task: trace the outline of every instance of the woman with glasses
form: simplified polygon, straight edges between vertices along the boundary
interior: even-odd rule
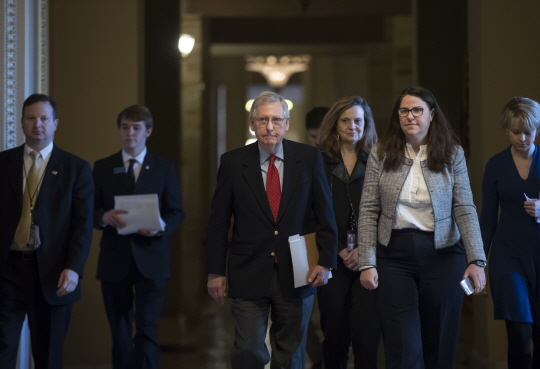
[[[540,224],[540,203],[539,199],[540,183],[540,149],[534,143],[540,124],[540,105],[535,101],[521,97],[514,97],[505,106],[502,114],[501,125],[508,135],[511,146],[490,159],[485,168],[483,183],[482,211],[480,221],[485,252],[487,256],[492,245],[490,259],[490,285],[494,306],[495,319],[505,321],[508,341],[508,369],[540,368],[540,322]],[[531,360],[530,344],[532,338],[535,352]],[[501,210],[499,218],[499,205]]]
[[[360,96],[351,96],[339,99],[330,109],[321,123],[320,147],[323,154],[325,173],[331,190],[334,210],[338,231],[338,263],[328,284],[319,288],[317,293],[321,319],[321,327],[324,334],[323,349],[324,365],[325,369],[347,369],[349,349],[352,340],[355,369],[377,369],[377,354],[380,337],[380,324],[378,318],[374,293],[361,287],[359,279],[358,264],[358,253],[356,242],[358,212],[368,154],[377,139],[373,116],[367,102]]]
[[[470,187],[463,150],[432,93],[423,87],[409,87],[402,92],[395,105],[386,133],[372,150],[368,161],[361,203],[358,234],[360,279],[363,286],[369,290],[378,289],[377,298],[382,327],[387,369],[438,369],[453,368],[463,294],[460,284],[462,279],[470,278],[476,295],[484,289],[485,281],[484,269],[485,259],[478,221]],[[459,244],[460,236],[464,245]]]

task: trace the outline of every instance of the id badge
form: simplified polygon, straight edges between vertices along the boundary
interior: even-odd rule
[[[350,251],[354,249],[356,247],[357,243],[356,241],[357,237],[357,233],[354,231],[348,231],[347,234],[347,250]]]
[[[27,248],[33,250],[37,249],[40,245],[39,229],[39,225],[33,224],[32,224],[30,228],[29,240],[27,244]]]

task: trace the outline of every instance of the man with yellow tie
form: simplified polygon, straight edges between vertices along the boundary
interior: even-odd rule
[[[62,350],[70,319],[72,303],[80,298],[80,287],[79,282],[90,248],[92,233],[93,185],[90,167],[87,162],[58,148],[53,143],[54,133],[57,129],[56,104],[49,96],[34,93],[26,99],[23,105],[21,122],[26,144],[0,153],[0,365],[2,369],[15,369],[17,352],[22,325],[27,314],[31,335],[32,351],[36,368],[62,368]]]

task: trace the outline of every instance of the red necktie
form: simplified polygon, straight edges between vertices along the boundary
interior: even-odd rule
[[[267,195],[271,210],[275,221],[277,221],[278,212],[280,203],[281,193],[279,174],[276,167],[274,163],[275,155],[271,155],[269,158],[270,161],[267,173],[267,178],[266,187]]]

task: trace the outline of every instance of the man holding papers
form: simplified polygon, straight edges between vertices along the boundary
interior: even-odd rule
[[[135,105],[127,108],[118,115],[117,123],[123,148],[120,152],[96,162],[93,171],[95,194],[94,228],[103,230],[96,278],[102,281],[102,292],[113,341],[112,356],[114,369],[135,368],[159,368],[159,348],[156,341],[158,320],[161,312],[165,290],[165,282],[170,276],[167,238],[180,224],[184,217],[181,201],[179,185],[173,164],[147,151],[145,142],[152,132],[153,122],[150,111],[145,106]],[[132,233],[123,235],[121,229],[130,226],[129,221],[151,222],[157,218],[150,215],[159,207],[157,224],[143,226]],[[115,205],[115,198],[130,207],[130,212]],[[162,231],[159,226],[159,214],[165,224]],[[135,334],[131,331],[135,317]],[[130,199],[125,195],[135,195]]]
[[[235,342],[231,353],[232,369],[262,369],[271,358],[264,342],[270,311],[272,322],[270,337],[272,347],[271,368],[304,368],[305,347],[298,349],[302,344],[311,312],[315,288],[327,282],[330,269],[336,267],[337,233],[328,184],[324,175],[322,156],[317,148],[285,140],[284,136],[289,127],[289,115],[287,103],[282,97],[272,92],[263,92],[255,100],[250,111],[250,127],[257,137],[257,142],[224,154],[221,159],[206,240],[206,268],[208,276],[208,292],[218,302],[223,304],[227,292],[235,325]],[[288,238],[296,234],[304,235],[315,231],[319,255],[318,263],[310,277],[310,285],[295,288]],[[234,220],[232,240],[227,240],[232,216]]]

